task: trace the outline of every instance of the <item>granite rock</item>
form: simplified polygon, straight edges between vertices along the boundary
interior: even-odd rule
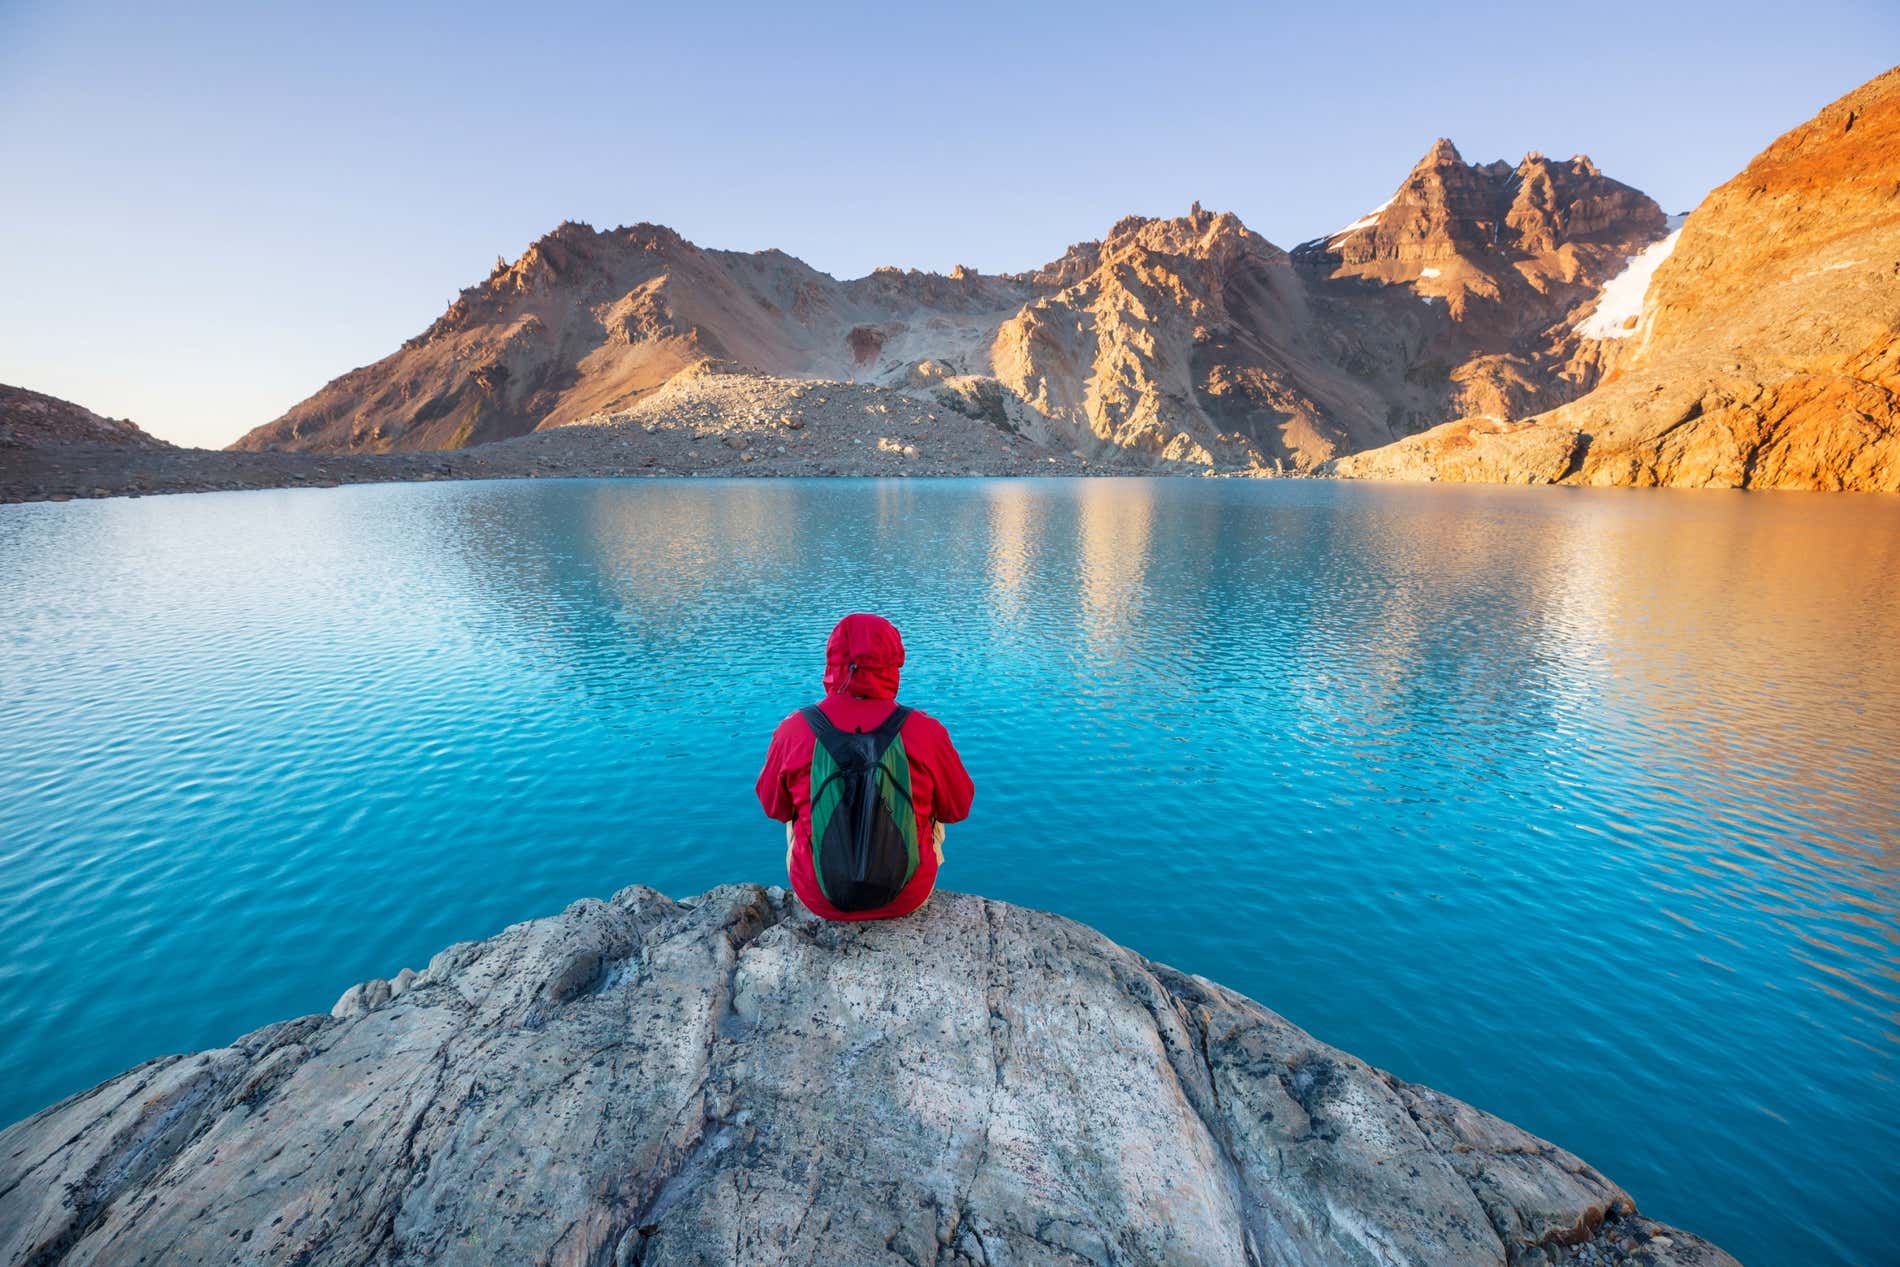
[[[0,1261],[8,1263],[492,1263],[635,1264],[832,1262],[910,1264],[1733,1263],[1697,1237],[1642,1219],[1627,1193],[1579,1159],[1475,1108],[1365,1065],[1230,990],[1149,962],[1068,919],[943,892],[915,917],[881,924],[824,924],[777,889],[729,885],[683,903],[639,887],[440,952],[425,969],[351,988],[331,1013],[271,1025],[218,1050],[153,1060],[0,1133]]]

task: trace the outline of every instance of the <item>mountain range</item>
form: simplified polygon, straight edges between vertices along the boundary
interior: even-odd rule
[[[1232,215],[1200,208],[1172,220],[1130,217],[1033,272],[992,276],[961,267],[947,275],[889,269],[841,282],[784,253],[704,250],[664,226],[642,224],[605,231],[567,222],[466,290],[431,327],[382,360],[344,375],[234,447],[324,452],[459,448],[629,410],[682,371],[708,358],[780,377],[850,381],[900,389],[1060,449],[1136,463],[1309,468],[1477,411],[1514,419],[1572,398],[1594,384],[1610,356],[1578,329],[1610,280],[1667,231],[1661,208],[1582,157],[1471,164],[1442,139],[1414,167],[1387,203],[1334,235],[1283,251]]]
[[[376,363],[349,372],[231,446],[262,461],[256,479],[283,479],[297,453],[385,459],[385,478],[405,478],[401,454],[468,450],[444,475],[637,471],[765,474],[1010,472],[1033,469],[1287,472],[1383,479],[1900,490],[1900,67],[1865,84],[1777,140],[1684,218],[1584,158],[1469,162],[1448,139],[1434,142],[1385,202],[1333,233],[1283,250],[1225,211],[1125,220],[1029,273],[879,271],[841,281],[785,253],[702,249],[667,227],[563,224],[465,290],[431,326]],[[113,479],[132,478],[150,436],[53,398],[8,388],[0,400],[0,448],[114,447]],[[32,497],[87,480],[37,459],[6,487]]]

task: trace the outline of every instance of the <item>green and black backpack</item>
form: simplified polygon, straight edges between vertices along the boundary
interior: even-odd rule
[[[812,867],[825,898],[840,912],[870,911],[890,904],[915,874],[919,860],[916,819],[912,804],[910,769],[900,732],[911,710],[899,704],[878,728],[868,733],[843,732],[815,704],[800,711],[816,737],[810,773]]]

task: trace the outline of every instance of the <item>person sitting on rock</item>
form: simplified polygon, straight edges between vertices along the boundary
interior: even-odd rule
[[[813,912],[833,921],[900,917],[919,908],[931,895],[942,860],[943,826],[968,817],[974,786],[944,726],[931,716],[895,702],[905,651],[897,628],[880,616],[860,613],[844,616],[827,639],[824,700],[791,714],[776,729],[755,789],[766,815],[787,824],[787,868],[795,895]]]

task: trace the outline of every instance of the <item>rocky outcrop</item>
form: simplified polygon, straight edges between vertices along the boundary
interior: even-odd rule
[[[74,403],[31,390],[0,384],[0,454],[9,449],[108,448],[172,448],[168,443],[150,435],[129,420],[107,418]]]
[[[1235,215],[1205,212],[1197,204],[1186,217],[1167,220],[1126,218],[1102,241],[1077,246],[1033,279],[1059,288],[1029,305],[1000,328],[991,353],[995,377],[1037,414],[1085,439],[1095,453],[1116,452],[1198,464],[1262,465],[1274,459],[1304,466],[1388,437],[1385,403],[1332,358],[1328,344],[1315,336],[1307,294],[1286,253],[1247,229]]]
[[[1639,191],[1604,176],[1587,155],[1556,162],[1537,152],[1528,153],[1516,166],[1498,160],[1485,165],[1466,163],[1451,140],[1439,139],[1387,203],[1324,242],[1323,250],[1335,257],[1341,270],[1362,271],[1383,263],[1426,266],[1452,261],[1467,263],[1492,257],[1511,261],[1553,253],[1566,245],[1602,244],[1621,249],[1639,238],[1660,236],[1665,219],[1660,207]]]
[[[1338,463],[1338,473],[1368,478],[1478,480],[1616,485],[1900,491],[1900,68],[1878,77],[1779,139],[1689,215],[1669,256],[1657,265],[1640,314],[1627,332],[1631,348],[1591,394],[1516,427],[1464,420]]]
[[[1558,162],[1533,152],[1518,162],[1467,163],[1449,140],[1440,139],[1387,202],[1332,236],[1304,244],[1293,252],[1348,363],[1391,408],[1389,432],[1395,440],[1457,416],[1516,421],[1575,397],[1594,385],[1611,360],[1602,341],[1579,329],[1610,281],[1666,232],[1664,213],[1647,195],[1607,177],[1585,155]]]
[[[1642,1218],[1625,1192],[1578,1158],[1467,1105],[1370,1067],[1214,984],[1148,962],[1066,919],[945,893],[912,919],[869,925],[822,924],[779,891],[734,885],[679,904],[641,887],[441,952],[423,969],[352,987],[330,1013],[272,1025],[219,1050],[154,1060],[0,1133],[0,1260],[9,1263],[587,1263],[1344,1264],[1733,1263],[1703,1240]]]

